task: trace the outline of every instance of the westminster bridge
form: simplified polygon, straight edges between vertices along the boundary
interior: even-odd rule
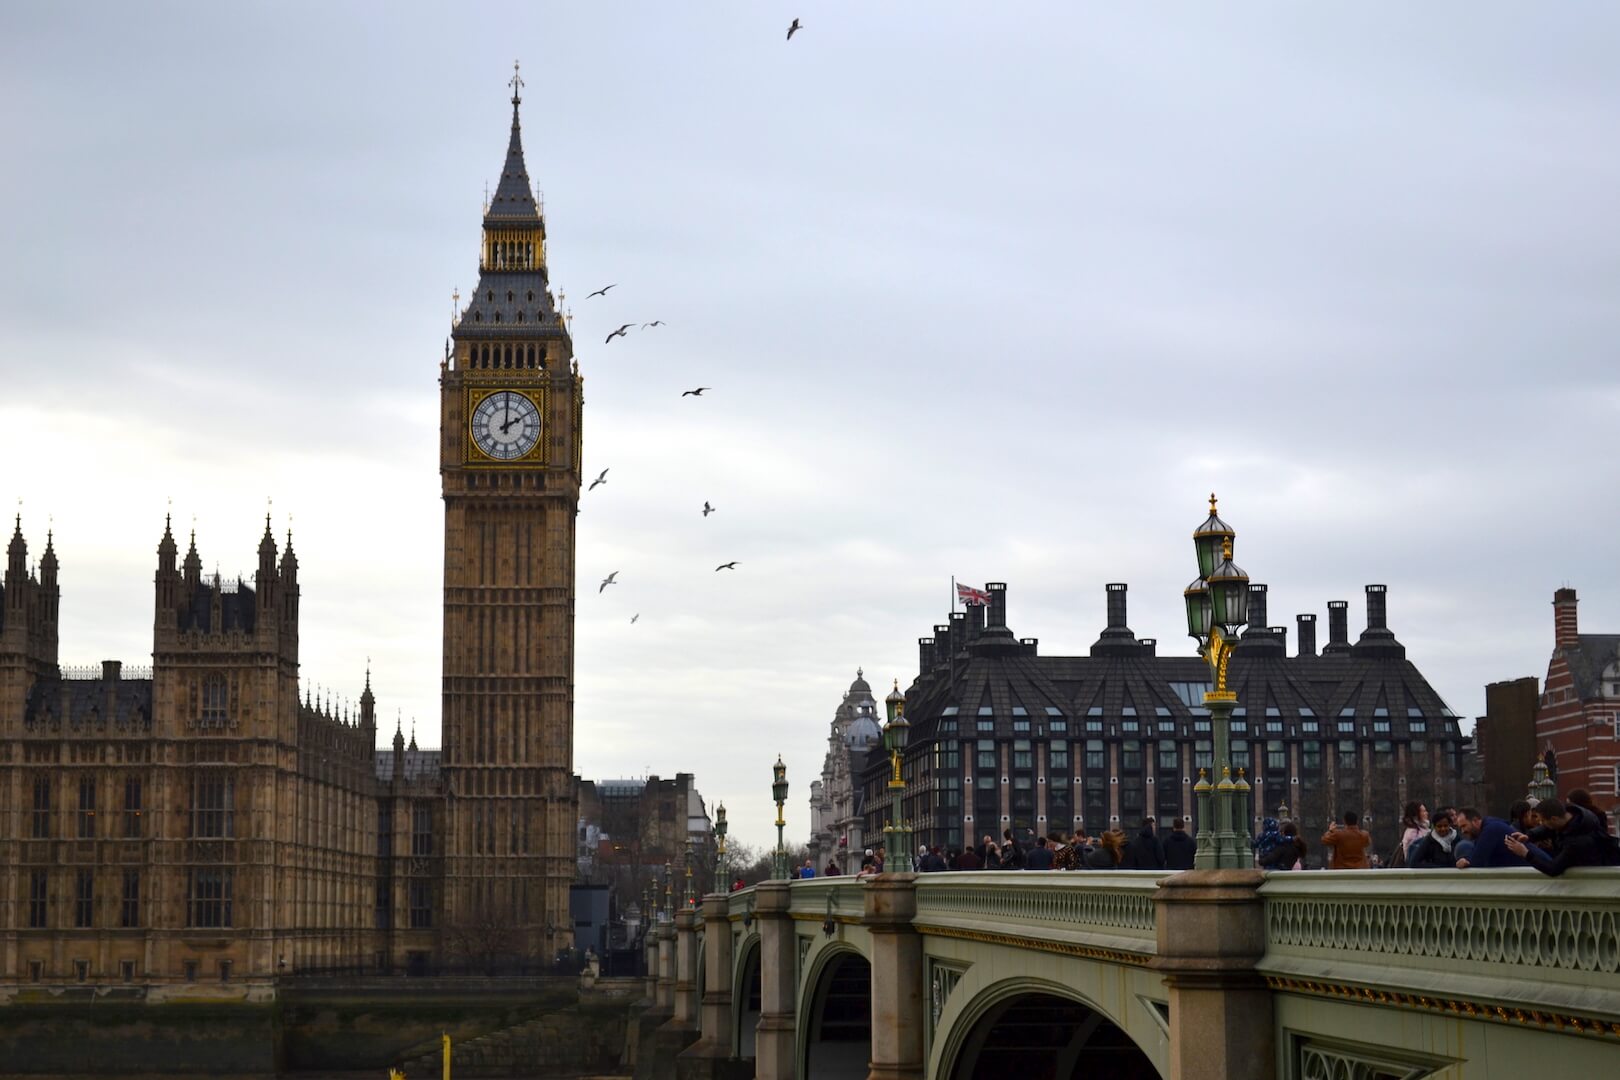
[[[1582,869],[1553,880],[1530,870],[1441,872],[1382,870],[1260,875],[1255,871],[1029,873],[973,872],[767,882],[678,912],[649,935],[647,996],[636,1076],[778,1080],[1161,1077],[1179,1080],[1475,1080],[1540,1076],[1620,1076],[1620,871]]]

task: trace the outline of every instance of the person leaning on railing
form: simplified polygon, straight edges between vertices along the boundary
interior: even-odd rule
[[[1568,806],[1556,799],[1543,799],[1535,807],[1542,824],[1529,834],[1513,833],[1504,839],[1503,846],[1511,853],[1527,860],[1531,866],[1549,876],[1558,876],[1571,867],[1620,865],[1620,848],[1614,839],[1602,830],[1596,815],[1576,805]],[[1537,845],[1540,840],[1551,840],[1551,853]]]

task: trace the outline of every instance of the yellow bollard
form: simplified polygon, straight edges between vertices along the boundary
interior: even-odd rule
[[[448,1034],[442,1034],[443,1067],[442,1076],[442,1080],[451,1080],[451,1062],[452,1058],[451,1045],[451,1040]]]

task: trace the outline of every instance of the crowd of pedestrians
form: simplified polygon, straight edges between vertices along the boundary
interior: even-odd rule
[[[1379,868],[1451,869],[1531,867],[1553,877],[1574,866],[1620,866],[1620,843],[1611,835],[1608,814],[1595,806],[1586,790],[1574,790],[1564,799],[1522,800],[1512,805],[1506,818],[1487,817],[1472,807],[1445,807],[1431,814],[1427,806],[1413,801],[1404,810],[1400,839],[1394,850],[1381,858],[1357,812],[1347,812],[1321,835],[1321,858],[1312,860],[1309,845],[1296,822],[1265,818],[1253,844],[1256,867],[1272,871],[1303,870],[1317,861],[1330,870]],[[1155,818],[1149,816],[1131,836],[1116,827],[1091,836],[1083,830],[1017,838],[1011,829],[959,850],[923,845],[912,855],[898,855],[904,870],[924,873],[989,870],[1184,870],[1193,869],[1197,845],[1185,818],[1174,819],[1168,832],[1159,831]],[[856,876],[866,877],[897,868],[882,845],[866,849]],[[805,878],[817,876],[813,864],[807,859],[797,874]],[[830,876],[847,872],[832,860],[821,873]]]

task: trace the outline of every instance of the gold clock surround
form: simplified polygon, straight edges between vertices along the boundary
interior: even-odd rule
[[[471,385],[464,388],[463,412],[464,420],[462,427],[464,439],[463,461],[468,468],[497,468],[517,466],[535,467],[549,465],[550,417],[550,388],[546,383],[520,384],[504,381],[485,385]],[[477,444],[472,430],[478,404],[491,395],[508,391],[521,394],[533,400],[540,418],[541,430],[535,444],[528,454],[510,459],[499,459],[488,456]]]

